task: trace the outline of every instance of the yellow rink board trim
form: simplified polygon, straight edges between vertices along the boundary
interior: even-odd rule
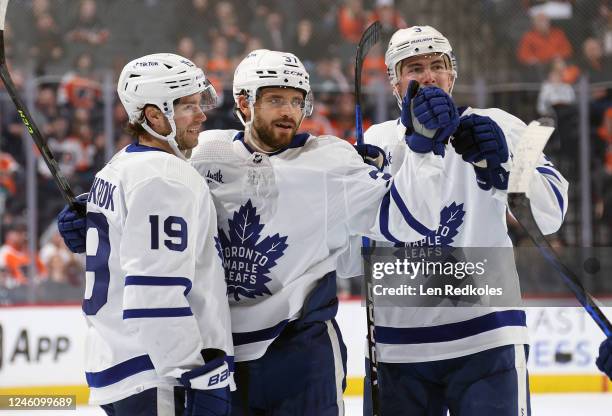
[[[605,375],[592,374],[566,375],[532,375],[529,377],[530,389],[531,394],[548,393],[589,393],[612,392],[612,383]],[[363,377],[347,377],[347,387],[345,391],[345,396],[362,396],[363,392]]]
[[[592,374],[582,375],[533,375],[529,378],[531,394],[548,393],[591,393],[612,392],[612,382],[603,375]],[[77,385],[75,386],[29,386],[6,388],[0,388],[0,395],[76,395],[77,406],[87,404],[89,393],[88,387],[84,385]],[[363,396],[363,377],[348,377],[345,393],[346,396]]]

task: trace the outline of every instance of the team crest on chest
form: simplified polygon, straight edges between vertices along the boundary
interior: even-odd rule
[[[240,207],[228,221],[229,227],[227,235],[224,230],[219,229],[219,239],[228,290],[228,297],[233,296],[234,300],[239,301],[245,298],[254,298],[258,296],[271,295],[270,289],[265,285],[271,280],[267,275],[283,254],[288,245],[286,244],[287,236],[281,236],[277,233],[271,236],[266,236],[262,238],[261,233],[265,224],[260,223],[260,217],[249,199],[246,204]]]
[[[465,215],[464,204],[457,205],[454,201],[453,203],[443,208],[440,214],[440,224],[437,230],[420,241],[412,243],[407,243],[406,246],[418,246],[451,246],[455,237],[459,232],[459,227],[463,224],[463,220]]]

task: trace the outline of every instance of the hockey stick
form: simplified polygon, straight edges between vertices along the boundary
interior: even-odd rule
[[[52,154],[28,110],[19,97],[18,92],[10,76],[6,63],[4,44],[4,30],[6,13],[9,0],[0,0],[0,76],[8,93],[12,100],[23,123],[32,137],[63,197],[72,209],[84,216],[85,214],[83,206],[75,203],[75,196],[66,179],[59,169],[58,163]]]
[[[526,233],[533,241],[544,258],[558,271],[567,287],[572,291],[575,296],[596,323],[608,337],[612,335],[612,326],[593,298],[586,290],[575,273],[561,261],[538,227],[531,210],[527,193],[537,162],[547,141],[554,129],[550,127],[544,127],[533,121],[528,127],[514,153],[514,164],[510,173],[508,189],[508,203],[512,213]]]
[[[379,21],[375,21],[369,26],[365,30],[359,42],[356,53],[355,70],[355,79],[354,83],[355,91],[355,105],[356,127],[356,141],[358,145],[363,145],[363,129],[361,107],[361,77],[363,65],[366,55],[375,44],[379,41],[382,27]]]
[[[373,286],[370,263],[370,256],[372,251],[375,247],[374,241],[370,241],[369,246],[365,238],[364,250],[366,251],[364,258],[366,262],[364,269],[364,275],[366,286],[365,300],[366,302],[367,337],[369,358],[369,367],[371,387],[371,393],[373,416],[379,416],[379,399],[376,349],[374,329],[375,329],[373,294]],[[355,79],[354,83],[356,128],[356,141],[358,145],[364,145],[363,129],[361,107],[361,78],[363,63],[368,52],[380,39],[381,27],[380,22],[375,21],[364,31],[357,47],[355,67]]]

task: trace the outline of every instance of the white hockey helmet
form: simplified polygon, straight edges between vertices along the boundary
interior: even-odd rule
[[[177,156],[185,160],[189,155],[179,150],[176,140],[176,126],[174,120],[174,100],[197,93],[202,93],[202,100],[201,107],[204,111],[214,108],[217,104],[217,95],[215,89],[206,78],[202,70],[189,60],[179,55],[168,53],[158,53],[140,57],[126,64],[120,75],[117,88],[118,95],[128,115],[130,123],[139,123],[150,134],[159,139],[167,141]],[[142,110],[149,104],[157,106],[163,113],[170,123],[172,130],[170,134],[164,136],[154,131],[143,116]]]
[[[413,27],[398,30],[393,35],[390,40],[385,56],[385,62],[389,79],[392,87],[399,83],[400,75],[400,65],[401,61],[407,58],[415,56],[437,53],[442,54],[447,58],[450,64],[453,78],[450,89],[451,91],[457,76],[457,62],[450,43],[447,38],[431,26],[411,26]]]
[[[303,116],[311,116],[313,108],[313,97],[309,80],[309,75],[301,61],[292,53],[273,51],[265,49],[259,49],[251,52],[241,61],[234,72],[233,85],[233,95],[236,106],[240,95],[246,95],[250,103],[254,105],[259,89],[267,87],[280,87],[293,88],[303,91],[305,95],[303,112]],[[238,116],[243,124],[246,124],[238,110]]]

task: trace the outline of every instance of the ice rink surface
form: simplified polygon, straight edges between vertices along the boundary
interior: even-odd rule
[[[612,415],[612,393],[606,394],[541,394],[532,396],[532,416],[608,416]],[[4,411],[0,410],[0,416],[22,416],[26,415],[55,416],[71,416],[75,415],[82,416],[105,416],[105,413],[97,407],[80,407],[75,411],[52,411],[48,410],[42,411]],[[346,416],[362,416],[362,402],[360,398],[350,397],[345,400],[346,406]]]

